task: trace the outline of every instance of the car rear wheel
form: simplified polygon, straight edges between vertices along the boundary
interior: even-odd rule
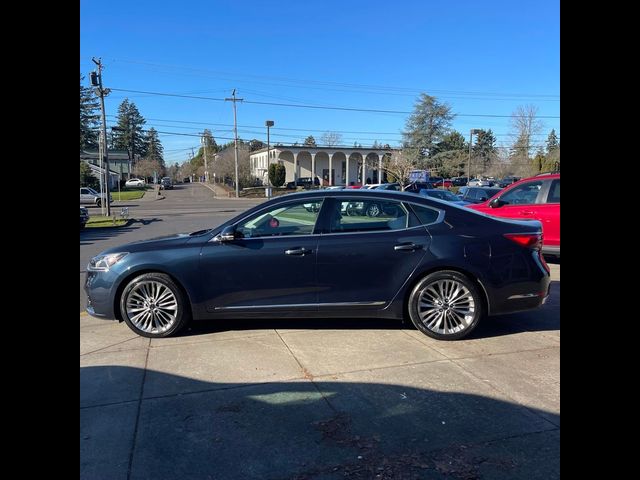
[[[101,206],[101,199],[96,199],[96,206],[99,207]]]
[[[440,340],[456,340],[467,336],[477,325],[483,315],[483,305],[479,291],[476,285],[465,276],[455,271],[438,271],[425,276],[413,289],[409,297],[408,304],[409,315],[416,328],[428,336]]]
[[[366,215],[369,217],[376,217],[380,215],[381,214],[381,210],[379,205],[374,203],[368,206],[366,211]]]
[[[137,334],[144,337],[155,338],[167,337],[177,332],[187,324],[190,319],[190,311],[184,295],[179,287],[168,275],[159,273],[148,273],[136,277],[128,283],[123,291],[120,301],[120,307],[122,316],[127,325]]]

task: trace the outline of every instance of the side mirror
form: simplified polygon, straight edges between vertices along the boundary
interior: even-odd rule
[[[235,240],[236,236],[235,226],[228,226],[223,229],[221,233],[217,235],[216,239],[220,242],[229,242]]]
[[[506,203],[499,199],[501,198],[495,198],[489,202],[489,207],[492,208],[499,208],[505,204]]]

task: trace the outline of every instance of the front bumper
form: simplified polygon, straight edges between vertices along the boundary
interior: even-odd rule
[[[110,277],[110,272],[95,272],[87,271],[84,287],[87,297],[87,303],[86,310],[92,316],[103,319],[117,320],[114,308],[114,303],[115,293],[112,280]]]

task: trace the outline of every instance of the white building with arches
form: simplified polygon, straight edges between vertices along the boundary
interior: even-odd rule
[[[268,153],[265,147],[250,154],[250,165],[254,177],[262,181],[264,185],[268,185],[268,167],[270,163],[282,163],[286,170],[286,183],[305,177],[318,177],[321,185],[362,185],[368,183],[381,183],[379,173],[382,169],[382,160],[385,154],[393,153],[390,149],[332,147],[288,146],[277,145],[270,148]]]

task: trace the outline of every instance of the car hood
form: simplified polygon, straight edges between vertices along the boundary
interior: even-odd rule
[[[175,234],[137,241],[117,246],[101,252],[101,254],[106,254],[120,252],[133,252],[148,251],[180,245],[186,243],[191,238],[193,238],[190,233],[178,233],[180,234]]]

